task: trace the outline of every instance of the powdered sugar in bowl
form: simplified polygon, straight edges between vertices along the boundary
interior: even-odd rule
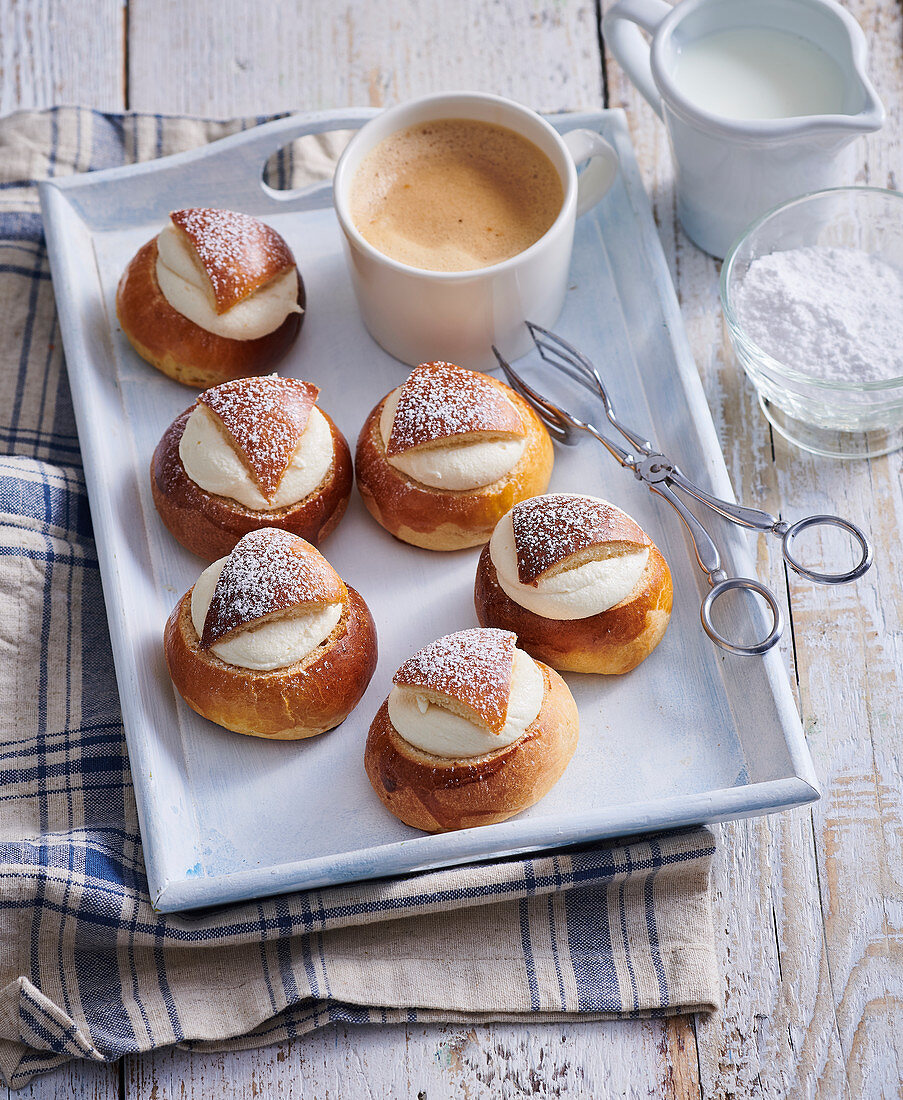
[[[839,458],[873,457],[903,447],[903,193],[856,186],[816,192],[778,206],[751,225],[726,255],[721,278],[721,296],[726,324],[737,359],[757,389],[763,413],[778,432],[805,450]]]

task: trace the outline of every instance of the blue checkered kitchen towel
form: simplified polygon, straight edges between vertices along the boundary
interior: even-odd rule
[[[13,1088],[70,1058],[108,1059],[169,1044],[208,1048],[248,1047],[281,1041],[331,1022],[479,1021],[588,1018],[713,1009],[719,1000],[709,893],[712,835],[704,829],[637,841],[274,898],[199,914],[160,916],[150,908],[95,554],[35,188],[41,177],[105,167],[185,149],[261,120],[221,123],[61,109],[0,119],[0,453],[0,688],[0,1073]],[[328,172],[329,148],[321,146],[276,169],[295,183],[319,156]]]

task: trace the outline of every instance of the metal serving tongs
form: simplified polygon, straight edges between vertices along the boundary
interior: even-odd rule
[[[511,386],[534,407],[555,440],[568,446],[578,442],[577,432],[584,431],[596,438],[622,466],[629,468],[654,493],[666,500],[679,514],[690,534],[698,563],[707,576],[711,588],[701,604],[701,622],[710,639],[726,650],[741,655],[759,655],[773,647],[783,632],[783,616],[775,596],[767,586],[752,578],[728,577],[722,566],[720,553],[706,529],[675,493],[676,488],[737,525],[775,535],[782,540],[782,555],[787,564],[800,576],[819,583],[836,584],[852,581],[862,576],[872,564],[873,550],[865,534],[854,523],[833,515],[813,515],[789,524],[764,511],[742,506],[713,496],[689,480],[669,458],[655,449],[652,444],[617,420],[610,398],[597,370],[588,359],[560,337],[528,321],[528,327],[542,358],[602,399],[608,421],[632,445],[630,450],[604,436],[596,427],[577,418],[536,391],[515,372],[494,346],[494,353]],[[760,641],[744,646],[720,634],[712,619],[712,606],[725,593],[739,588],[760,595],[770,608],[772,619],[770,632]],[[803,565],[793,554],[793,541],[806,529],[827,525],[847,531],[858,543],[863,554],[856,565],[844,573],[819,572]]]

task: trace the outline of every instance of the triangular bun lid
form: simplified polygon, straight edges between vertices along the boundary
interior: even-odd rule
[[[272,500],[297,448],[319,394],[318,387],[305,381],[283,378],[275,375],[243,378],[223,383],[200,394],[197,400],[215,415],[230,441],[252,474],[265,498]]]
[[[402,387],[385,451],[390,457],[423,445],[457,436],[490,433],[505,436],[522,436],[526,434],[520,415],[497,383],[488,376],[437,360],[417,366]]]
[[[545,575],[561,567],[579,564],[581,555],[594,548],[606,548],[611,552],[628,552],[649,547],[652,542],[635,521],[620,509],[601,499],[573,494],[547,494],[520,502],[511,511],[519,579],[522,584],[535,584]]]
[[[228,210],[209,208],[193,208],[174,211],[170,214],[172,222],[188,238],[211,282],[217,313],[221,314],[294,265],[294,258],[285,240],[271,227],[251,216]]]
[[[315,548],[299,537],[275,528],[263,528],[243,536],[232,551],[217,581],[206,616],[200,643],[206,649],[234,632],[266,619],[277,617],[293,609],[310,609],[339,602],[344,596],[344,585],[336,572]]]
[[[396,685],[435,693],[458,705],[479,724],[496,734],[504,728],[508,711],[516,637],[513,632],[492,628],[473,628],[447,635],[433,642],[408,659],[395,674],[394,681]]]

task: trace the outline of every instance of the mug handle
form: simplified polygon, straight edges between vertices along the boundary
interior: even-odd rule
[[[576,213],[578,217],[594,206],[609,190],[616,177],[619,166],[618,155],[612,146],[596,132],[588,129],[574,129],[562,135],[562,139],[577,167],[588,161],[587,167],[578,178]]]
[[[662,114],[661,99],[652,76],[649,44],[643,39],[640,28],[653,36],[659,25],[674,9],[662,0],[621,0],[604,15],[602,29],[603,37],[620,66],[660,118]]]

